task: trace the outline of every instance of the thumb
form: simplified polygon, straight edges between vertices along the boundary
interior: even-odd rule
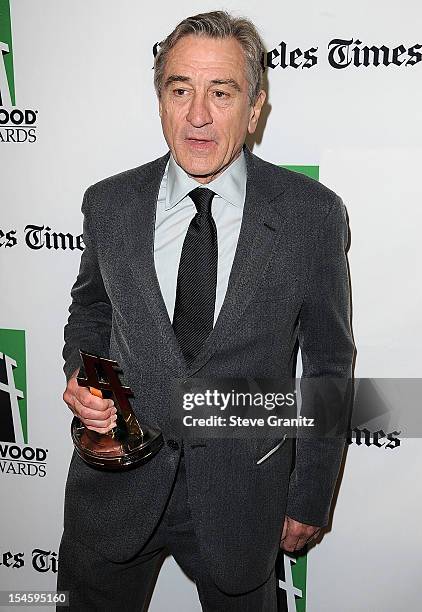
[[[283,530],[282,532],[281,541],[283,541],[287,535],[288,525],[288,517],[286,516],[284,520]]]

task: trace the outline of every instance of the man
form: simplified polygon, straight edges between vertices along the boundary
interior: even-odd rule
[[[297,440],[294,470],[291,474],[293,448],[292,439],[208,439],[198,443],[180,440],[172,425],[171,380],[220,376],[285,378],[294,375],[297,340],[301,346],[304,376],[350,376],[354,351],[350,326],[349,289],[346,255],[348,236],[344,205],[336,194],[319,183],[259,159],[244,145],[246,135],[254,133],[266,97],[262,85],[262,41],[251,23],[218,11],[183,20],[162,44],[155,63],[155,84],[164,136],[171,151],[157,160],[102,181],[87,190],[83,202],[85,247],[65,333],[65,367],[68,383],[63,399],[87,427],[103,434],[115,426],[115,406],[78,386],[79,349],[117,360],[128,384],[135,393],[131,404],[140,421],[162,430],[166,445],[142,467],[122,473],[102,472],[87,466],[74,452],[66,486],[64,532],[60,548],[58,589],[70,590],[71,610],[140,610],[145,605],[164,551],[170,551],[187,574],[195,581],[203,610],[276,610],[275,561],[280,545],[287,551],[299,550],[326,526],[344,445],[340,440]]]

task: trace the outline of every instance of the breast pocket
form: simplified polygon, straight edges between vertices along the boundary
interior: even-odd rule
[[[282,290],[278,287],[263,287],[259,288],[257,292],[251,301],[252,303],[273,302],[280,302],[292,300],[296,297],[296,293],[291,291],[289,292],[283,288]]]
[[[256,460],[256,464],[259,465],[266,461],[278,451],[280,450],[285,443],[287,439],[287,432],[281,439],[273,438],[271,440],[267,440],[260,448],[258,453],[258,457]]]
[[[281,265],[278,263],[273,262],[263,274],[257,285],[253,298],[254,301],[266,301],[285,300],[294,297],[300,292],[301,284],[301,275],[300,271],[295,264],[285,262]]]

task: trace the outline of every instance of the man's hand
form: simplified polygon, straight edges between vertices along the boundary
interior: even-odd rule
[[[116,410],[113,400],[109,399],[103,399],[92,394],[87,388],[79,386],[76,379],[78,372],[77,370],[69,380],[65,391],[63,395],[63,399],[75,416],[77,416],[87,428],[102,434],[106,433],[116,426]]]
[[[301,550],[309,541],[316,539],[322,528],[309,525],[299,522],[292,518],[286,515],[285,518],[281,540],[280,547],[287,552],[292,552]]]

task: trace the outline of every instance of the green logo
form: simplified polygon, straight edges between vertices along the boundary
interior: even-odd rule
[[[319,180],[319,166],[309,166],[289,165],[284,165],[281,167],[301,173],[312,178],[316,180]]]
[[[23,330],[0,329],[0,441],[23,445],[28,443],[27,421],[26,382],[26,365],[25,334]]]
[[[306,612],[306,590],[307,568],[307,555],[305,554],[295,557],[285,553],[280,553],[277,562],[276,568],[278,579],[278,604],[279,610],[290,612]],[[284,168],[298,172],[308,176],[319,181],[319,166],[282,165]]]
[[[306,588],[307,566],[307,555],[305,554],[296,557],[287,553],[280,552],[277,560],[276,569],[278,580],[278,610],[285,612],[306,612]]]
[[[16,108],[15,86],[14,63],[14,54],[12,42],[12,34],[10,8],[10,0],[0,0],[0,143],[34,143],[37,139],[36,128],[37,130],[36,122],[38,111],[30,108]]]
[[[3,106],[15,106],[16,102],[15,97],[14,68],[13,67],[13,56],[12,35],[9,0],[0,0],[0,89],[0,104]]]

